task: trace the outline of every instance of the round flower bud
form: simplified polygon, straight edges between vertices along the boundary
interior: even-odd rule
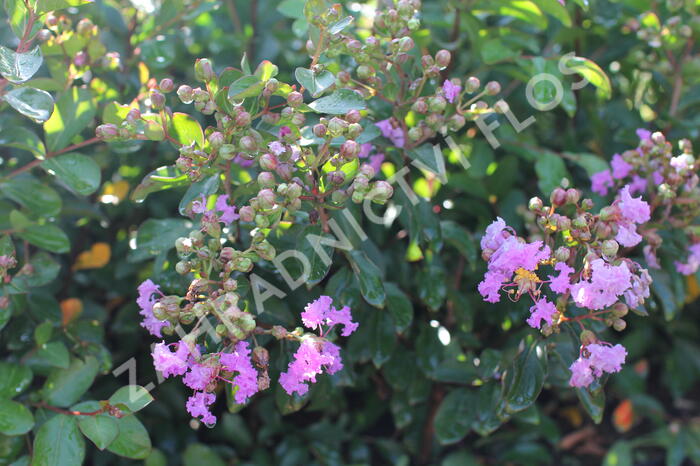
[[[438,51],[435,57],[435,61],[436,65],[442,68],[449,66],[451,59],[451,54],[448,50],[443,49],[439,51]]]
[[[329,181],[332,185],[338,186],[343,184],[345,180],[345,173],[341,171],[337,171],[329,172],[327,176]]]
[[[581,331],[580,337],[581,345],[586,346],[590,344],[594,344],[597,340],[595,333],[590,330],[585,330]]]
[[[257,178],[257,181],[260,186],[265,188],[269,188],[273,187],[276,183],[275,177],[272,172],[264,171],[260,172]]]
[[[620,318],[625,316],[628,314],[629,310],[628,306],[621,302],[619,302],[612,306],[612,314],[616,317]]]
[[[473,93],[477,91],[480,87],[480,80],[476,77],[471,76],[467,79],[465,83],[465,91],[468,93]]]
[[[183,104],[191,104],[194,99],[194,92],[190,86],[184,84],[177,88],[177,95],[180,99]]]
[[[272,208],[275,204],[276,197],[274,192],[270,189],[262,189],[258,194],[257,198],[261,208],[266,210]]]
[[[254,209],[250,206],[244,206],[240,208],[239,212],[240,220],[246,222],[250,222],[254,221],[255,217],[255,213]]]
[[[558,262],[565,262],[569,260],[571,253],[570,249],[566,247],[562,246],[559,246],[555,251],[555,257]]]
[[[290,184],[289,185],[286,194],[287,198],[293,199],[297,198],[302,195],[302,191],[303,189],[301,185],[295,182],[294,182]]]
[[[224,144],[220,147],[219,152],[220,156],[225,160],[232,160],[236,155],[236,149],[234,145],[232,144]]]
[[[587,198],[581,202],[581,208],[584,210],[589,210],[593,208],[594,204],[592,200]]]
[[[380,180],[375,182],[372,190],[369,195],[370,199],[374,202],[381,204],[384,204],[393,194],[393,188],[388,182]]]
[[[619,248],[619,244],[614,239],[608,239],[610,240],[605,240],[602,244],[601,250],[603,254],[607,257],[615,257],[618,252]]]
[[[159,89],[164,93],[168,93],[174,90],[174,84],[171,78],[165,78],[160,81],[159,85]]]
[[[260,167],[264,170],[274,170],[278,167],[279,162],[277,158],[274,154],[266,153],[260,157],[259,162]]]
[[[273,337],[279,340],[283,339],[287,337],[288,333],[287,329],[281,326],[277,325],[276,325],[272,327],[271,334]]]
[[[340,152],[341,156],[347,159],[351,159],[356,158],[360,151],[360,145],[356,141],[352,140],[347,140],[341,145]]]
[[[327,126],[328,131],[331,137],[337,137],[342,136],[345,131],[349,125],[346,121],[342,119],[337,117],[333,117],[329,122]]]
[[[666,140],[665,136],[660,132],[655,132],[651,134],[651,139],[656,145],[661,145],[665,144]]]
[[[151,107],[156,110],[160,110],[164,108],[165,104],[165,96],[159,91],[155,89],[151,89],[149,97],[151,102]]]
[[[243,150],[250,151],[254,151],[257,147],[257,145],[255,140],[256,139],[251,136],[243,136],[239,141],[240,146]]]
[[[88,61],[88,56],[84,51],[81,51],[77,52],[73,59],[73,63],[78,67],[82,67],[86,65]]]
[[[550,196],[550,202],[556,207],[560,206],[565,204],[566,200],[566,191],[561,188],[555,188],[552,192]]]
[[[268,350],[261,346],[256,346],[252,353],[252,359],[253,363],[259,367],[264,368],[268,366],[269,362],[269,355]]]
[[[421,58],[421,64],[424,69],[430,68],[430,67],[434,66],[435,62],[432,56],[430,55],[423,55]]]
[[[45,22],[46,25],[50,27],[54,27],[58,25],[59,22],[58,17],[52,13],[48,15],[47,16]]]
[[[425,100],[421,98],[416,101],[412,106],[412,110],[418,113],[422,114],[426,114],[429,110],[428,105]]]
[[[412,38],[408,36],[407,36],[400,39],[398,45],[398,50],[402,52],[407,52],[413,49],[415,44]]]
[[[537,211],[542,209],[543,207],[543,201],[538,197],[532,197],[529,201],[528,206],[529,210],[533,211]]]
[[[293,166],[288,163],[280,163],[276,169],[275,171],[282,179],[287,180],[291,180],[293,172]]]
[[[581,196],[581,192],[578,190],[573,188],[571,189],[566,190],[566,203],[569,204],[577,204],[579,201]]]
[[[88,36],[91,32],[94,26],[93,22],[88,18],[82,18],[78,23],[76,27],[76,32],[81,36]]]
[[[279,87],[279,82],[276,78],[272,78],[266,83],[265,88],[265,90],[270,94],[271,94],[277,91]]]
[[[251,116],[248,112],[244,111],[242,111],[236,116],[234,120],[236,125],[242,127],[250,125],[251,121]]]
[[[291,119],[291,123],[296,126],[303,126],[306,120],[306,118],[304,114],[300,112],[296,112],[292,115]]]
[[[210,134],[208,138],[209,143],[214,150],[217,150],[221,148],[225,142],[223,133],[216,131]]]
[[[191,263],[188,261],[180,261],[176,263],[175,269],[178,274],[184,275],[190,272],[191,268]]]
[[[408,132],[408,136],[410,140],[414,142],[419,140],[423,135],[423,130],[419,127],[412,127]]]
[[[303,102],[303,95],[296,91],[292,91],[287,97],[287,103],[290,107],[295,108],[299,107]]]
[[[53,37],[52,32],[47,29],[41,29],[37,34],[36,39],[37,37],[37,41],[42,43],[45,42],[49,40]]]
[[[356,110],[351,110],[345,114],[345,120],[349,123],[359,123],[361,120],[361,115],[360,111]]]
[[[111,140],[117,138],[119,135],[119,129],[116,125],[112,124],[105,124],[99,125],[96,129],[96,136],[104,140]]]
[[[195,72],[195,77],[198,81],[207,82],[212,81],[215,77],[211,61],[205,58],[196,60],[194,68]]]
[[[431,112],[442,113],[446,107],[447,103],[446,99],[441,96],[436,96],[429,99],[428,104],[429,109]]]
[[[327,131],[327,127],[324,125],[319,123],[313,126],[313,132],[316,137],[322,138],[326,135]]]
[[[496,81],[491,81],[486,84],[485,90],[487,95],[491,96],[495,96],[501,92],[501,84]]]
[[[617,331],[622,331],[625,329],[627,325],[625,320],[621,319],[615,319],[612,324],[613,328]]]
[[[356,71],[357,75],[361,80],[365,80],[373,76],[374,76],[375,72],[373,68],[371,66],[365,65],[362,65],[358,66]]]

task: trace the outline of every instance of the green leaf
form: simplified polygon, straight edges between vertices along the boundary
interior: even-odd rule
[[[31,152],[37,159],[43,159],[46,154],[46,150],[44,144],[35,133],[23,127],[10,127],[6,126],[0,130],[0,146],[14,147],[15,148]]]
[[[544,151],[540,156],[535,163],[535,168],[538,178],[538,185],[541,192],[548,198],[550,194],[555,188],[560,186],[563,178],[572,180],[561,157],[553,153]]]
[[[152,402],[154,398],[150,394],[146,389],[138,385],[130,385],[122,387],[115,392],[109,399],[110,404],[114,405],[121,404],[127,407],[130,412],[134,413],[142,409]]]
[[[0,399],[0,433],[7,435],[22,435],[29,431],[34,425],[34,417],[28,408],[23,404],[11,400]]]
[[[370,334],[368,341],[369,347],[369,352],[375,367],[379,368],[390,358],[393,351],[396,346],[396,339],[393,320],[390,314],[383,310],[371,309],[368,327]]]
[[[446,242],[458,250],[470,264],[474,265],[477,260],[477,248],[476,243],[469,231],[453,221],[441,221],[440,225],[442,237]]]
[[[101,175],[100,168],[96,162],[91,158],[85,155],[78,153],[68,153],[44,161],[41,165],[46,171],[50,170],[71,189],[81,195],[88,195],[93,193],[100,187]]]
[[[410,327],[413,319],[414,310],[410,299],[396,284],[388,282],[383,285],[386,292],[386,299],[387,309],[393,318],[396,330],[400,334]]]
[[[297,80],[304,88],[308,90],[312,97],[316,97],[335,83],[335,76],[329,71],[325,70],[317,74],[309,69],[298,67],[295,72],[295,76]]]
[[[183,460],[184,466],[199,466],[205,464],[208,466],[226,466],[226,464],[214,450],[208,446],[200,443],[192,443],[188,445],[183,454]]]
[[[258,66],[253,75],[257,77],[265,83],[278,74],[279,70],[277,66],[268,60],[263,60]]]
[[[564,62],[564,66],[570,70],[574,71],[592,84],[597,88],[597,94],[603,98],[608,99],[612,96],[612,88],[610,80],[606,73],[594,62],[592,60],[581,57],[573,56]]]
[[[600,424],[602,422],[605,405],[605,392],[600,386],[594,389],[582,388],[575,388],[576,393],[585,410],[596,424]]]
[[[169,123],[168,131],[171,137],[172,137],[181,144],[185,145],[189,145],[195,142],[200,148],[204,146],[204,133],[199,123],[188,114],[175,112]]]
[[[603,466],[632,466],[634,463],[631,446],[627,441],[619,440],[614,443],[607,453],[603,461]]]
[[[46,402],[54,406],[65,407],[72,405],[88,390],[97,374],[99,365],[97,361],[94,357],[90,356],[83,361],[77,358],[73,359],[68,369],[55,369],[50,372],[43,388],[43,397]]]
[[[322,244],[320,239],[315,237],[328,238],[330,241],[334,239],[333,235],[323,232],[320,225],[310,225],[304,229],[298,237],[296,249],[308,259],[310,267],[309,276],[306,283],[312,286],[321,282],[326,276],[330,270],[334,253],[334,248],[329,245]],[[302,272],[301,265],[297,259],[290,259],[284,262],[285,266],[289,265],[288,270],[292,277],[297,278]],[[324,251],[330,260],[326,263],[314,248],[314,245]]]
[[[26,292],[30,288],[39,287],[48,284],[56,278],[60,270],[60,265],[47,253],[42,251],[33,255],[30,261],[32,273],[23,273],[15,275],[11,283],[13,286]]]
[[[181,219],[147,219],[140,227],[136,236],[136,244],[137,252],[150,256],[155,256],[174,247],[174,242],[180,237],[188,234],[192,225],[189,221]],[[139,255],[136,259],[142,259]]]
[[[25,365],[21,365],[7,362],[0,362],[0,374],[3,374],[0,378],[0,398],[11,399],[25,391],[30,384],[33,378],[33,375],[31,369]]]
[[[217,192],[220,182],[220,176],[217,174],[193,183],[192,183],[181,200],[178,208],[181,215],[186,215],[186,210],[192,201],[201,199],[202,195],[206,199],[211,195]]]
[[[232,83],[229,87],[228,96],[228,100],[233,103],[244,99],[248,97],[255,97],[259,95],[265,86],[265,82],[256,76],[243,76]]]
[[[34,354],[28,359],[28,363],[65,369],[70,368],[70,355],[67,349],[63,343],[59,341],[54,341],[39,346]]]
[[[148,432],[140,421],[132,414],[116,420],[119,430],[119,434],[115,440],[111,443],[107,449],[111,452],[124,457],[134,459],[144,459],[149,456],[151,449],[151,441]]]
[[[145,176],[139,185],[133,191],[131,197],[134,201],[140,203],[151,193],[187,185],[190,183],[188,176],[179,171],[175,166],[162,166]]]
[[[476,405],[476,413],[472,428],[483,437],[495,431],[501,425],[503,421],[498,415],[500,407],[501,401],[499,386],[495,383],[491,382],[479,387]]]
[[[362,110],[366,108],[365,102],[361,96],[352,90],[344,89],[339,89],[329,95],[312,102],[309,106],[312,110],[318,113],[337,115],[344,114],[351,110]]]
[[[511,58],[518,56],[518,53],[504,45],[500,39],[491,39],[484,42],[480,48],[483,61],[487,64],[493,64],[498,62],[505,61]]]
[[[342,31],[354,21],[354,19],[352,16],[348,16],[334,23],[329,27],[328,32],[333,35],[334,35]]]
[[[70,251],[70,243],[68,238],[64,231],[52,224],[46,224],[44,225],[35,225],[29,226],[16,233],[17,236],[40,248],[57,253],[64,253]]]
[[[54,111],[49,120],[44,123],[44,127],[46,134],[46,144],[49,151],[56,151],[64,148],[70,144],[73,138],[89,125],[96,113],[96,109],[90,90],[83,88],[73,87],[65,92],[57,99]]]
[[[49,217],[57,215],[60,211],[62,206],[62,202],[59,195],[56,191],[31,177],[16,177],[0,183],[0,193],[23,206],[33,213],[45,217]]]
[[[94,2],[94,0],[38,0],[36,6],[37,4],[37,12],[44,12],[57,10],[71,7],[75,7],[87,4]]]
[[[74,417],[62,414],[58,414],[44,423],[38,431],[34,440],[32,466],[54,466],[77,465],[82,464],[85,456],[85,442]]]
[[[40,47],[36,47],[28,52],[19,53],[0,45],[0,74],[9,81],[15,84],[21,83],[27,81],[37,72],[41,65],[43,60],[41,53]]]
[[[16,110],[21,114],[29,118],[38,123],[42,123],[48,120],[52,113],[54,106],[54,101],[51,95],[46,91],[29,87],[22,87],[11,90],[5,94],[4,99]]]
[[[546,351],[545,346],[535,341],[519,354],[505,373],[502,381],[504,402],[506,411],[512,414],[526,409],[535,402],[543,387],[546,373]]]
[[[277,11],[281,13],[282,15],[290,18],[299,19],[304,19],[304,8],[305,0],[282,0],[277,7]]]
[[[451,444],[458,442],[464,438],[470,430],[476,414],[476,395],[472,390],[464,388],[458,388],[449,392],[440,405],[436,413],[434,421],[435,435],[439,442],[444,445]]]
[[[117,437],[119,433],[119,429],[116,419],[105,413],[101,413],[96,415],[76,416],[79,428],[84,435],[93,442],[98,449],[103,450],[111,444]],[[81,412],[95,412],[102,408],[100,403],[96,401],[88,401],[77,404],[71,407],[71,410]]]
[[[569,14],[565,6],[557,0],[539,0],[537,3],[540,8],[546,13],[551,15],[561,22],[564,26],[568,27],[572,27],[572,22]]]
[[[49,321],[45,321],[35,327],[34,332],[34,339],[36,344],[40,347],[46,344],[50,339],[52,335],[53,331],[53,323]]]
[[[315,24],[315,17],[319,16],[326,12],[331,5],[327,0],[306,0],[303,11],[305,17],[310,24]]]
[[[351,266],[360,286],[360,290],[363,297],[369,304],[378,308],[383,308],[386,297],[380,270],[367,256],[364,252],[357,250],[351,250],[346,253]]]

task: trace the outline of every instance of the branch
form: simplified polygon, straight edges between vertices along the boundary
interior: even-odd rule
[[[84,141],[67,147],[57,151],[47,153],[44,159],[37,159],[15,170],[1,179],[4,180],[12,178],[41,164],[41,163],[54,157],[91,144],[102,141],[97,136]]]

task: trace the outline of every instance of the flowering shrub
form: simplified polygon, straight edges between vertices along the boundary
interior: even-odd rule
[[[693,2],[479,1],[178,0],[170,2],[105,0],[5,0],[0,41],[0,464],[69,465],[143,460],[147,464],[615,464],[700,462],[700,425],[695,400],[700,378],[697,275],[700,263],[698,167],[691,148],[696,139],[698,7]]]

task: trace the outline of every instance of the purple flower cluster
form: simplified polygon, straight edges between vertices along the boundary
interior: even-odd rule
[[[279,380],[281,385],[290,396],[295,392],[303,396],[308,390],[307,382],[315,383],[317,375],[321,374],[324,369],[329,374],[334,374],[343,368],[338,346],[324,339],[311,335],[307,335],[302,342],[286,372],[282,373]],[[332,306],[332,299],[327,296],[322,296],[306,306],[301,316],[303,324],[308,328],[319,331],[321,337],[328,334],[336,325],[343,325],[341,336],[349,336],[357,329],[358,324],[352,321],[350,310],[347,306],[339,310]]]
[[[605,373],[615,373],[620,371],[622,364],[624,364],[627,352],[623,346],[619,344],[613,346],[609,346],[605,344],[593,343],[582,348],[580,357],[572,363],[569,369],[572,373],[569,383],[572,387],[587,387],[597,378],[601,377]]]
[[[393,143],[395,147],[400,148],[404,147],[405,142],[405,138],[404,131],[398,123],[393,117],[389,119],[382,120],[374,124],[380,129],[382,136],[388,139]]]
[[[228,204],[229,195],[222,195],[217,198],[215,205],[213,209],[207,209],[207,203],[206,198],[202,195],[200,199],[193,201],[192,206],[192,212],[198,214],[203,214],[202,223],[209,223],[220,222],[226,225],[228,225],[239,218],[239,216],[236,212],[236,207]]]
[[[163,296],[158,286],[149,279],[139,285],[138,290],[138,296],[136,301],[140,309],[139,313],[143,316],[143,320],[141,326],[145,328],[154,336],[162,339],[161,328],[168,326],[168,322],[164,320],[160,320],[155,317],[153,313],[153,308],[157,300],[158,295]]]

